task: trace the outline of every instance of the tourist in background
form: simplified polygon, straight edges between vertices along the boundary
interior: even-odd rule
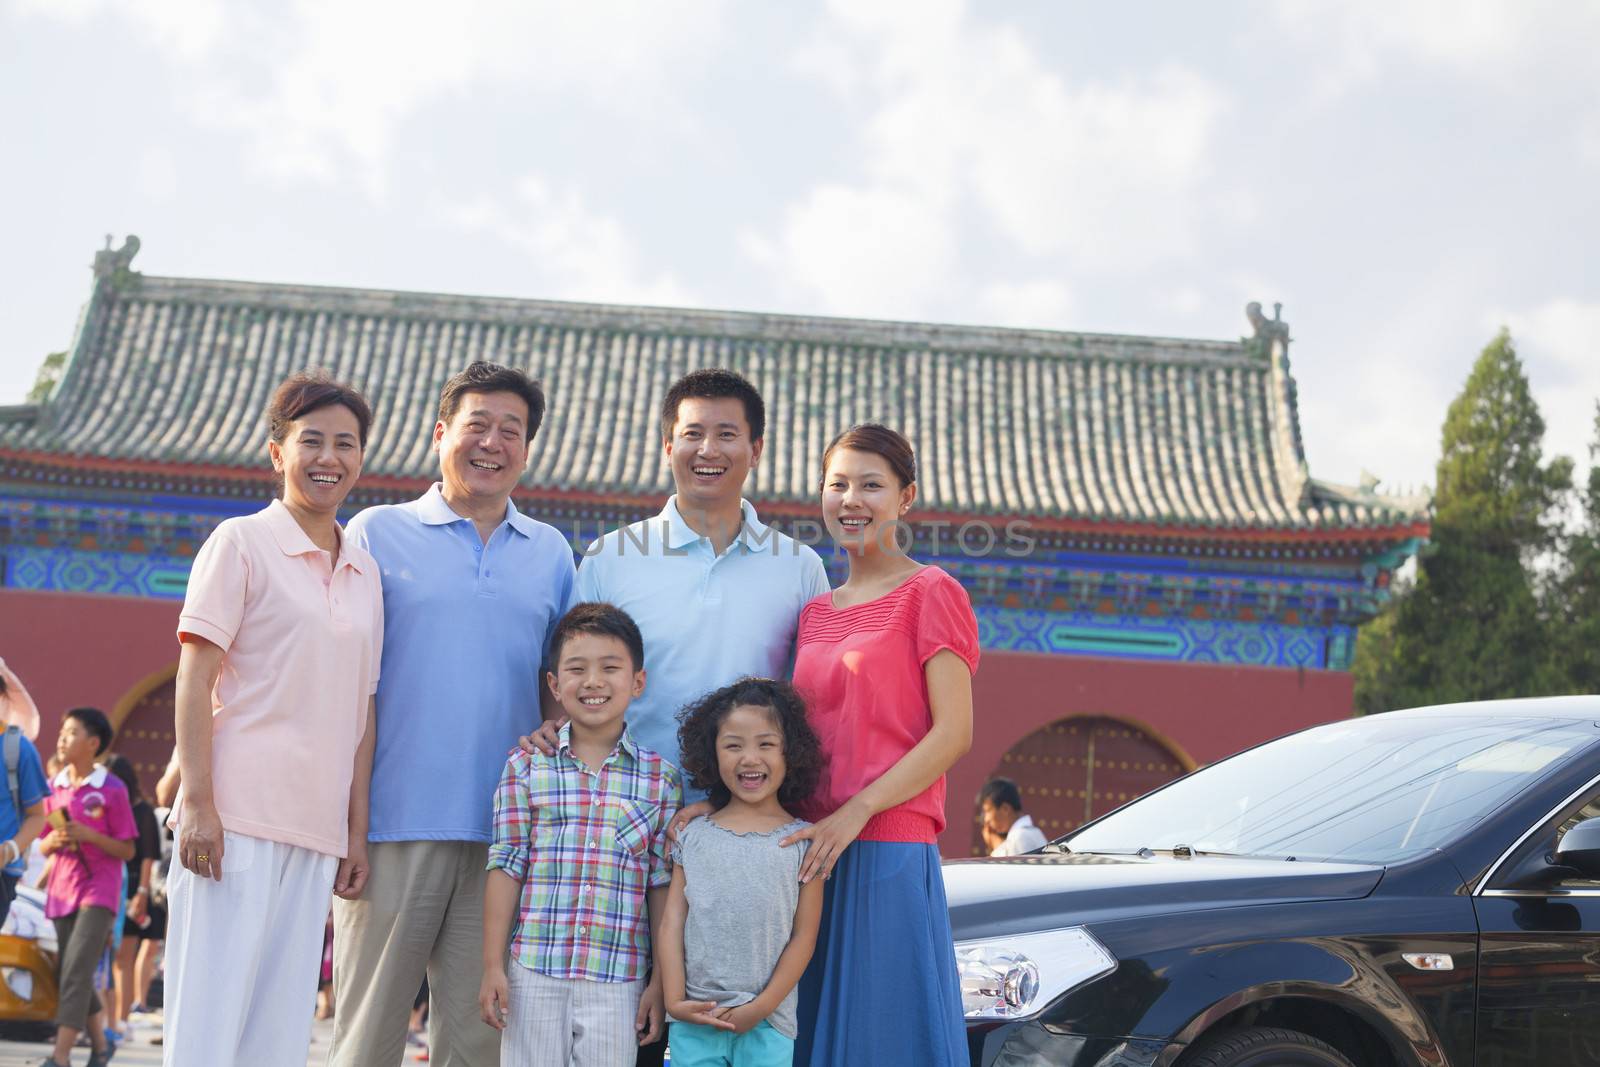
[[[24,873],[30,848],[45,826],[45,802],[51,790],[37,749],[21,726],[13,723],[0,728],[0,757],[6,778],[6,787],[0,797],[0,925],[6,920],[18,884]],[[26,700],[26,692],[0,661],[0,688],[9,698],[20,692]],[[32,716],[37,730],[37,710]]]
[[[54,922],[58,941],[56,1033],[53,1052],[44,1067],[66,1067],[79,1035],[87,1029],[91,1045],[89,1067],[104,1067],[115,1050],[106,1037],[104,1005],[94,987],[95,971],[104,953],[121,900],[125,863],[135,855],[133,816],[124,784],[96,761],[110,744],[114,732],[106,715],[95,707],[69,709],[63,720],[55,749],[62,767],[53,780],[47,815],[52,829],[42,840],[41,849],[50,860],[46,890],[46,916]]]
[[[36,740],[40,726],[40,717],[36,705],[22,682],[4,661],[0,658],[0,728],[10,725],[16,725],[30,742]]]
[[[152,900],[154,873],[161,857],[160,828],[153,808],[143,795],[135,768],[125,756],[114,755],[105,761],[107,767],[124,785],[129,796],[136,832],[136,853],[127,863],[123,928],[116,948],[113,973],[114,993],[109,1014],[111,1029],[122,1035],[131,1013],[143,1010],[156,953],[165,935],[165,908]]]
[[[416,501],[367,509],[350,521],[350,537],[370,551],[381,566],[386,629],[377,704],[380,722],[371,788],[370,856],[374,874],[368,892],[336,903],[333,978],[338,997],[330,1064],[340,1067],[398,1063],[406,1044],[411,1006],[425,976],[430,985],[429,1042],[433,1063],[481,1067],[499,1062],[499,1035],[480,1021],[476,994],[481,976],[482,906],[491,836],[492,798],[509,749],[541,720],[541,673],[548,635],[571,602],[574,578],[572,547],[557,529],[521,514],[511,501],[545,412],[544,392],[520,370],[477,361],[444,384],[432,436],[442,478]]]
[[[1017,856],[1041,847],[1046,843],[1046,837],[1024,810],[1020,789],[1012,780],[997,777],[986,783],[979,792],[980,813],[986,841],[992,856]]]
[[[839,589],[809,601],[801,615],[794,678],[829,759],[818,788],[799,813],[815,824],[784,841],[811,841],[801,868],[801,882],[828,878],[818,946],[801,985],[796,1065],[914,1063],[927,1067],[964,1066],[968,1059],[955,957],[936,841],[944,826],[945,773],[971,747],[972,677],[979,660],[978,629],[967,592],[948,573],[910,559],[902,520],[916,498],[916,464],[910,444],[896,431],[868,423],[840,434],[824,453],[821,493],[824,524],[849,561],[849,578]]]
[[[382,643],[382,601],[377,564],[337,523],[337,513],[360,476],[371,413],[360,393],[323,375],[297,374],[278,386],[266,412],[269,457],[282,485],[282,497],[255,514],[226,520],[208,537],[195,560],[177,630],[181,644],[175,703],[181,789],[176,805],[177,857],[170,878],[165,993],[165,1063],[301,1064],[309,1048],[322,934],[331,893],[357,895],[366,882],[367,795],[374,735],[372,704]]]

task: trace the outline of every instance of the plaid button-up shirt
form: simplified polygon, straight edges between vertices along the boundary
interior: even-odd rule
[[[538,973],[552,977],[614,982],[643,978],[652,962],[646,891],[670,883],[666,828],[683,800],[678,772],[657,754],[637,746],[627,731],[597,772],[589,769],[572,753],[569,726],[561,728],[556,755],[511,753],[494,797],[493,840],[488,853],[488,868],[502,870],[524,884],[511,944],[512,959]]]

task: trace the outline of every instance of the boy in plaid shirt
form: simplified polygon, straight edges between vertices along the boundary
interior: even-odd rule
[[[484,973],[479,1000],[484,1020],[502,1031],[502,1062],[536,1066],[632,1067],[638,1046],[660,1038],[664,1013],[659,977],[651,975],[651,932],[665,902],[671,874],[666,831],[683,798],[678,772],[658,755],[635,744],[623,721],[627,707],[645,688],[643,642],[629,615],[610,604],[585,603],[573,607],[552,631],[549,685],[567,718],[553,756],[512,751],[496,791],[484,910]]]

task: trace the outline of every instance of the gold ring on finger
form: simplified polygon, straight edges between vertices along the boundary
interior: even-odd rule
[[[197,854],[195,857],[196,862],[201,863],[209,863],[209,856],[206,854]]]

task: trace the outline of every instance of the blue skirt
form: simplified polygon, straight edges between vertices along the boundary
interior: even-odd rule
[[[795,1067],[913,1064],[923,1067],[966,1067],[969,1063],[951,929],[937,850],[932,844],[856,841],[845,850],[827,883],[817,945],[799,988]]]

